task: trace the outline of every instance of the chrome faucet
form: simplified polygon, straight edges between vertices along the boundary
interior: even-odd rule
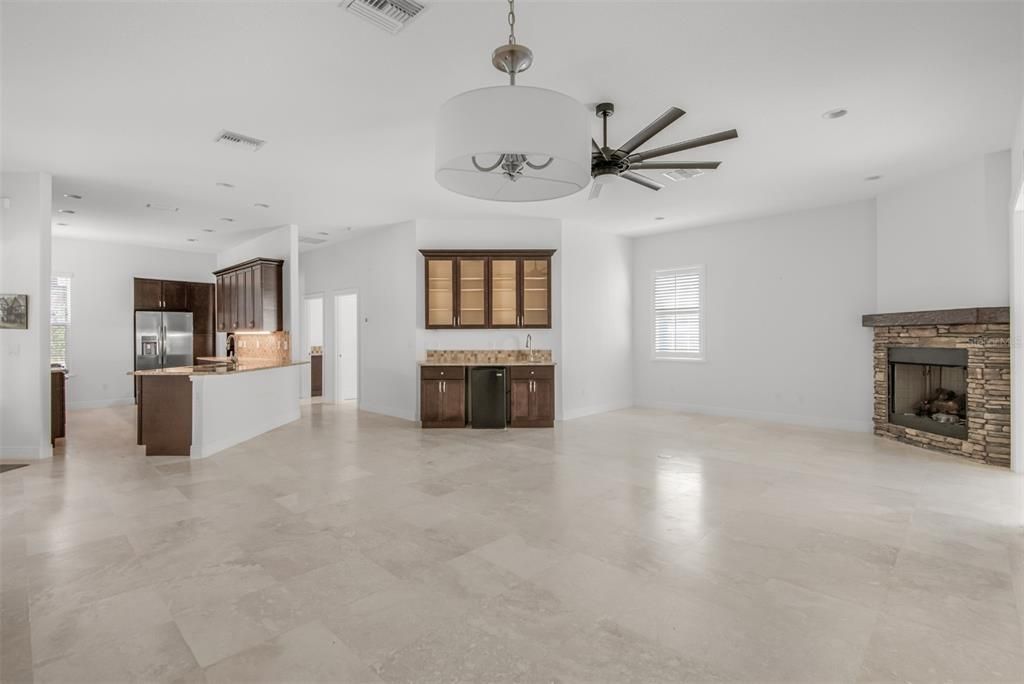
[[[527,333],[526,340],[526,349],[528,353],[528,360],[531,361],[533,360],[532,339],[532,335]]]

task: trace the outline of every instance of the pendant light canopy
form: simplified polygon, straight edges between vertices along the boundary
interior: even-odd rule
[[[540,88],[516,86],[516,77],[532,64],[532,51],[516,43],[514,31],[515,18],[513,0],[509,0],[509,42],[494,51],[491,64],[509,76],[510,85],[481,88],[460,94],[443,105],[439,117],[436,141],[435,178],[443,187],[462,195],[497,201],[532,201],[553,199],[578,192],[590,183],[591,148],[588,113],[581,103],[559,92]]]

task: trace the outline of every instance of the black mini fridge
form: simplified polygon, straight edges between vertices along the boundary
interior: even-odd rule
[[[506,369],[502,367],[494,368],[483,367],[470,369],[470,423],[472,428],[502,429],[506,428]]]

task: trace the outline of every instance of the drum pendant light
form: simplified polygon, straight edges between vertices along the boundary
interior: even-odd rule
[[[435,178],[440,185],[455,193],[487,200],[517,202],[555,199],[578,192],[590,183],[591,147],[588,112],[581,103],[566,95],[552,90],[516,85],[517,75],[531,67],[533,56],[529,48],[516,42],[514,0],[509,0],[509,42],[493,51],[492,65],[509,76],[509,85],[480,88],[457,95],[442,106],[437,127],[435,167]]]

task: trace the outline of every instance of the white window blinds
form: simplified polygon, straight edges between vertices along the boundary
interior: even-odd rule
[[[703,309],[705,278],[703,266],[685,268],[654,272],[654,353],[656,358],[704,358],[704,314]]]
[[[63,366],[67,366],[67,352],[68,330],[70,323],[70,298],[71,278],[67,276],[51,276],[50,330],[50,357],[51,365],[57,364]]]

